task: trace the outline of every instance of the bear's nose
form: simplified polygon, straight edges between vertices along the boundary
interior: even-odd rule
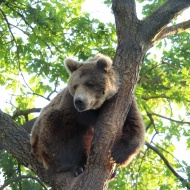
[[[75,99],[74,103],[76,108],[79,110],[83,110],[85,107],[84,101],[80,98],[76,98],[78,99]]]

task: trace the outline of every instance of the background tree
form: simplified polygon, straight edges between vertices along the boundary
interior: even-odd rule
[[[113,0],[112,5],[116,27],[111,23],[104,23],[96,19],[92,19],[89,14],[82,11],[81,6],[84,1],[66,1],[62,4],[58,1],[0,0],[0,19],[1,23],[0,30],[0,75],[1,93],[10,94],[9,102],[0,114],[0,165],[5,181],[1,189],[8,185],[13,189],[46,189],[45,183],[55,189],[106,189],[114,165],[108,160],[109,154],[104,150],[109,150],[111,141],[115,138],[115,134],[120,132],[123,121],[126,117],[132,94],[136,83],[136,96],[145,122],[147,133],[145,147],[127,168],[117,170],[117,179],[110,183],[109,189],[180,189],[189,188],[190,174],[190,166],[186,158],[189,153],[190,144],[189,127],[190,87],[189,69],[190,49],[189,36],[190,20],[182,21],[178,15],[190,6],[190,0],[170,0],[166,1],[160,0],[139,1],[143,6],[143,20],[137,19],[134,0]],[[34,112],[39,112],[41,107],[37,106],[44,99],[46,105],[65,84],[68,76],[63,65],[63,60],[68,56],[73,55],[78,59],[85,60],[96,52],[100,52],[108,55],[114,59],[114,64],[121,76],[122,84],[119,92],[115,99],[106,107],[96,127],[92,150],[94,154],[89,157],[87,170],[77,178],[73,178],[70,173],[56,174],[45,171],[41,165],[29,155],[29,141],[30,121],[35,117]],[[185,157],[174,152],[176,148],[183,148]],[[156,53],[147,52],[152,46],[156,46]],[[105,2],[110,5],[110,1]],[[167,37],[167,41],[162,40]],[[142,65],[141,73],[139,74]]]

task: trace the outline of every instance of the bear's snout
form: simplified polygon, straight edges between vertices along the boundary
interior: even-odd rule
[[[75,107],[78,111],[82,111],[86,108],[84,99],[83,99],[79,97],[75,99],[74,102]]]

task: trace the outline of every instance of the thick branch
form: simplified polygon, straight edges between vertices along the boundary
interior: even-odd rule
[[[74,178],[71,172],[58,173],[53,173],[44,169],[42,165],[38,163],[36,159],[35,159],[30,155],[30,151],[29,134],[21,127],[20,127],[15,123],[12,120],[8,115],[4,113],[0,110],[0,141],[4,149],[8,151],[10,153],[16,158],[19,163],[27,167],[36,173],[43,182],[47,183],[51,186],[52,186],[54,190],[68,190]]]
[[[39,168],[39,176],[45,180],[46,182],[49,181],[48,176],[45,170],[43,170],[42,166],[39,164],[31,157],[29,151],[30,153],[29,134],[21,127],[20,127],[15,123],[12,120],[9,116],[1,111],[0,112],[0,142],[2,142],[3,148],[13,155],[18,161],[21,164],[27,167],[30,166],[30,167],[34,166],[35,169],[36,167],[36,171],[38,166]]]
[[[116,27],[118,38],[118,42],[121,43],[124,41],[127,41],[131,39],[131,36],[134,36],[136,33],[137,26],[138,22],[138,20],[136,12],[136,7],[135,0],[127,0],[129,1],[123,0],[113,0],[112,7],[115,17]],[[125,32],[123,31],[121,30],[125,30]]]
[[[190,30],[190,20],[186,21],[172,26],[169,26],[160,31],[158,35],[154,38],[152,42],[155,44],[156,43],[161,40],[165,38],[173,35],[178,34],[185,31]]]
[[[169,0],[161,6],[154,12],[153,12],[151,16],[150,16],[144,20],[142,28],[143,32],[145,32],[144,37],[144,41],[148,43],[150,48],[152,45],[160,31],[162,31],[166,26],[166,25],[170,23],[170,21],[190,6],[190,1],[188,0]]]
[[[163,154],[155,147],[150,144],[151,143],[145,142],[145,144],[148,148],[152,149],[155,153],[157,153],[164,162],[165,164],[172,173],[184,184],[185,184],[185,186],[189,189],[190,187],[185,179],[178,174],[173,168]]]
[[[24,110],[20,110],[16,111],[12,117],[12,119],[14,119],[19,116],[24,115],[25,116],[31,113],[38,112],[42,111],[41,110],[41,108],[30,108],[32,109]]]
[[[113,0],[113,9],[116,21],[116,25],[118,37],[118,43],[117,52],[114,61],[114,66],[119,73],[121,80],[121,85],[118,94],[110,101],[103,107],[98,120],[95,127],[95,132],[92,144],[90,155],[88,162],[88,168],[77,178],[75,183],[72,188],[73,189],[84,190],[82,189],[98,190],[107,189],[109,181],[113,172],[114,164],[110,157],[111,148],[114,143],[116,139],[122,132],[122,128],[128,112],[132,99],[133,92],[136,84],[143,58],[144,58],[144,52],[142,52],[141,41],[136,40],[138,20],[136,16],[135,9],[135,0]],[[79,183],[82,181],[84,183]]]

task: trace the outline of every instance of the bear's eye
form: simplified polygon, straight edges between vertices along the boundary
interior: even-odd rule
[[[78,85],[74,85],[73,88],[75,91],[77,89]]]
[[[85,84],[86,87],[90,88],[94,88],[94,84],[87,82]]]

